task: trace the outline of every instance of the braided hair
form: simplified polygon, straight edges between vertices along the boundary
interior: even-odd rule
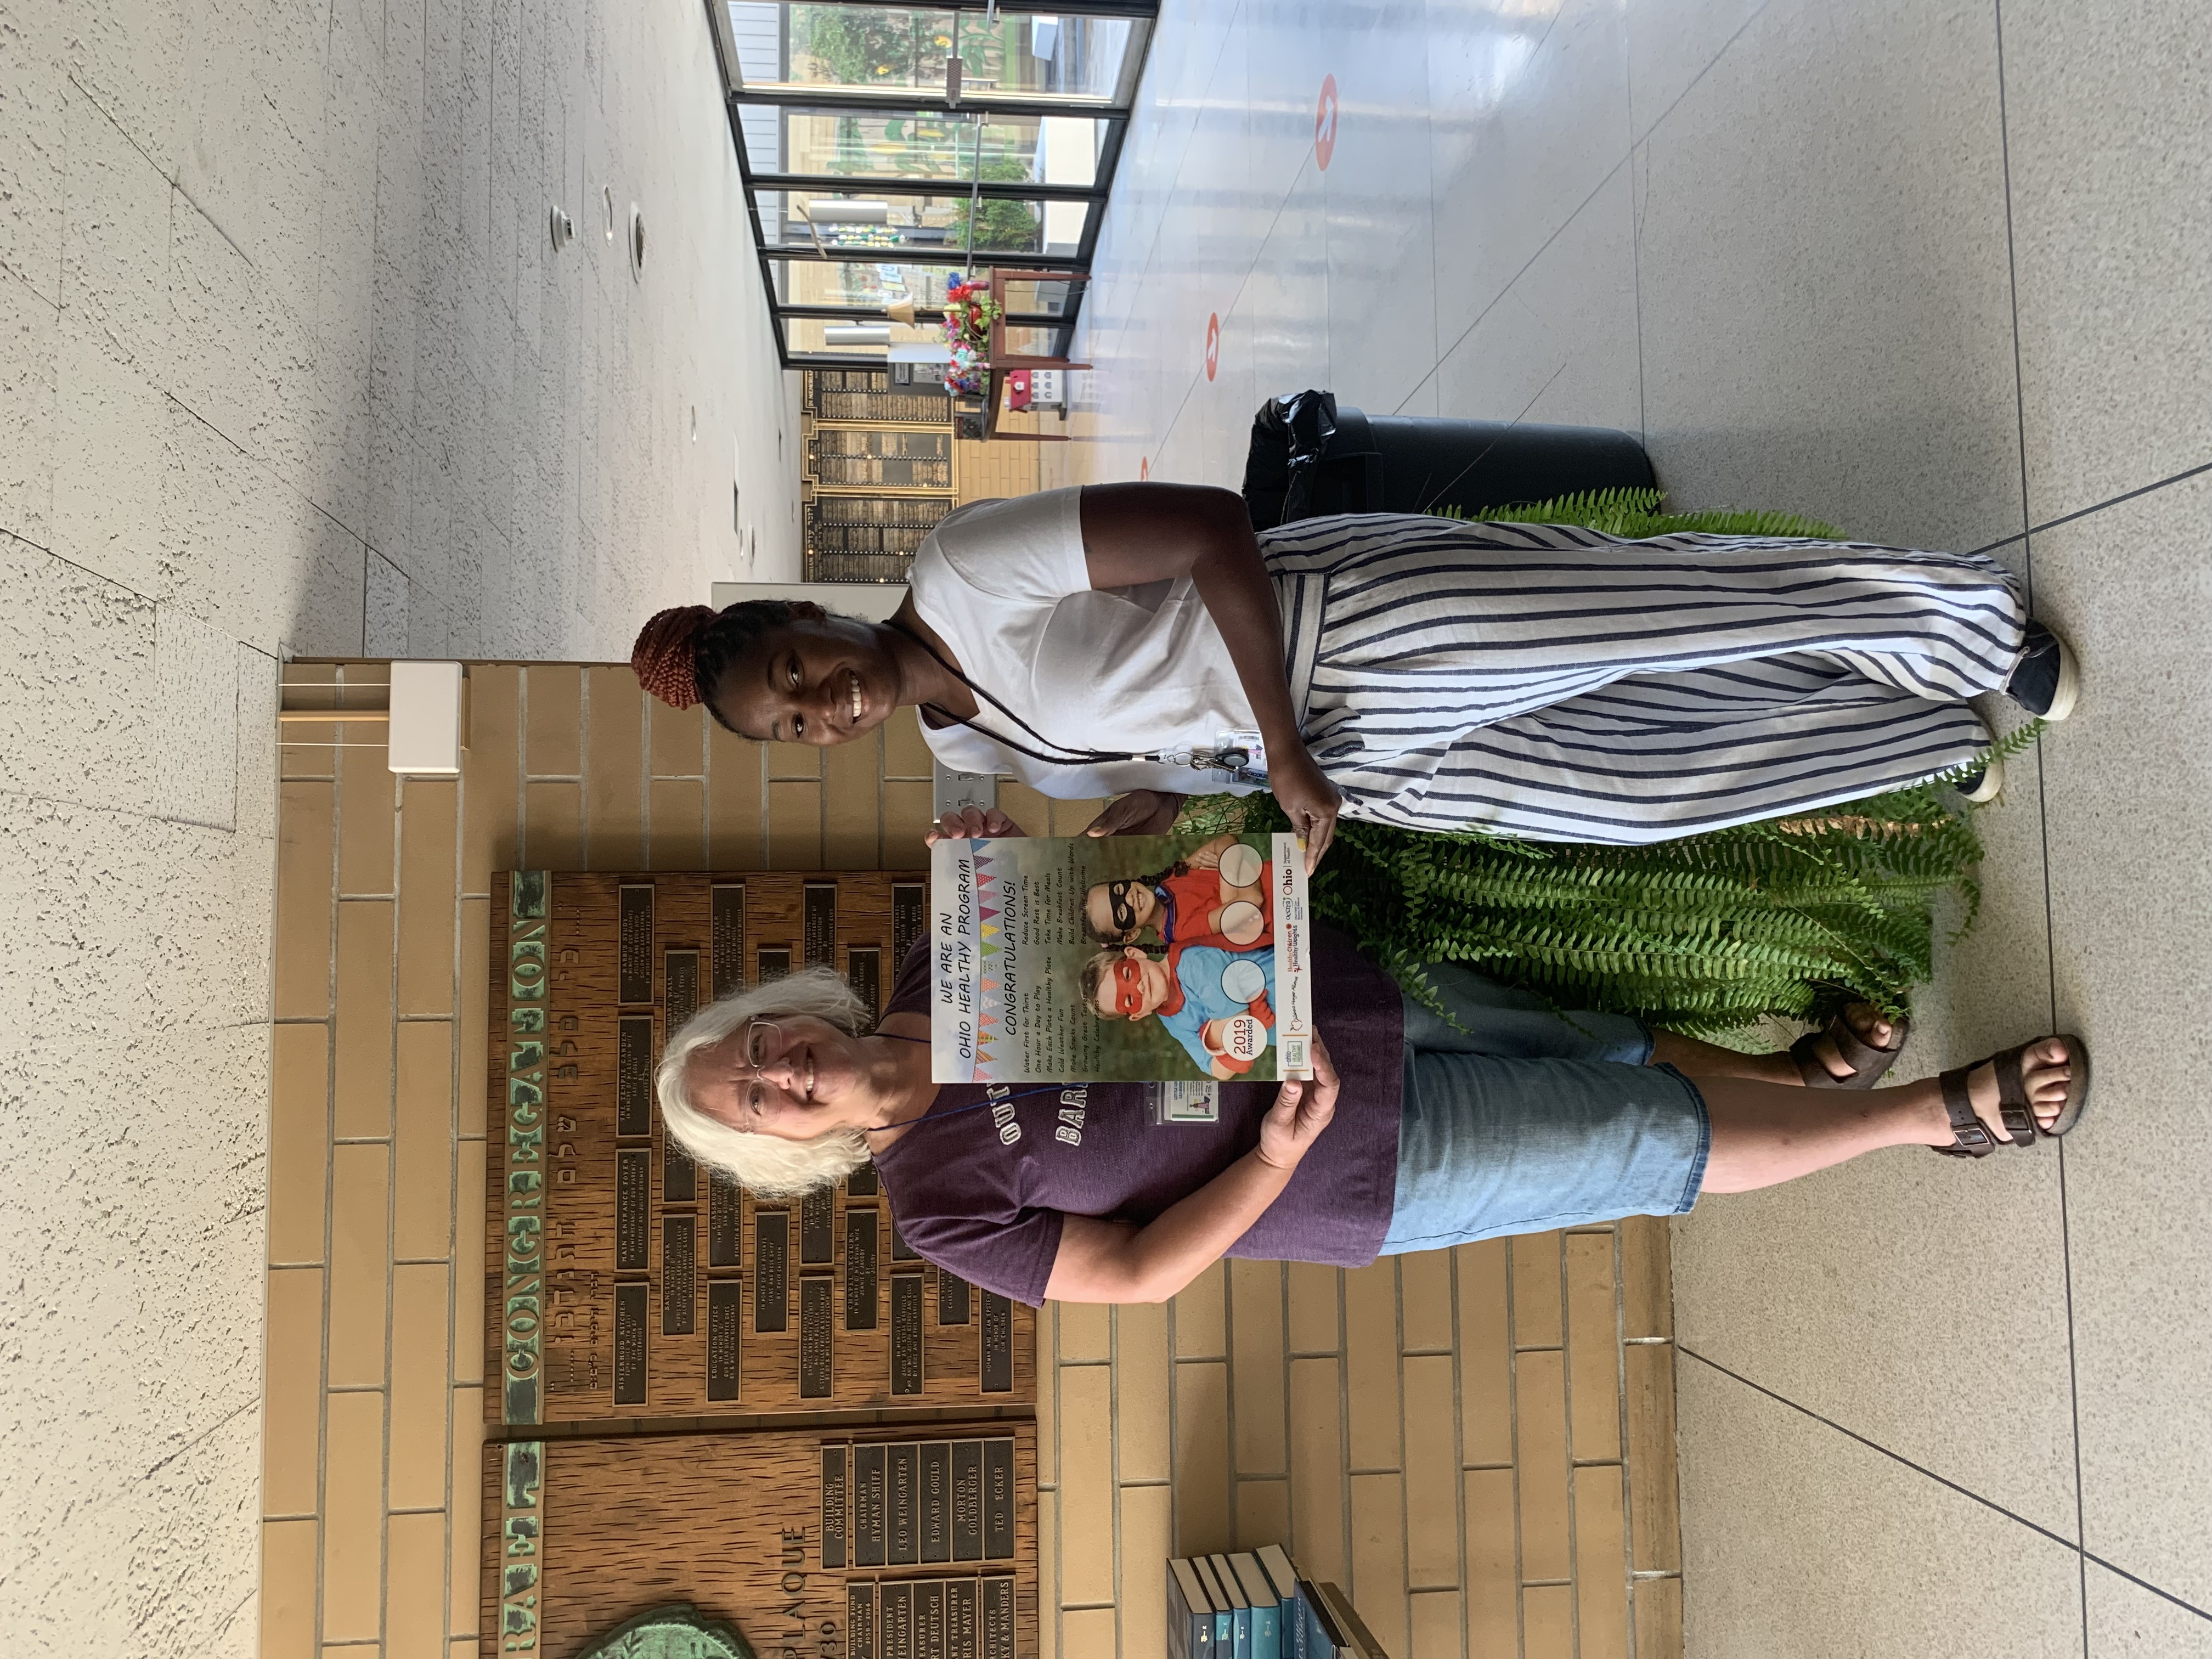
[[[1133,884],[1139,884],[1157,890],[1170,878],[1188,876],[1191,866],[1185,861],[1178,860],[1158,873],[1128,878],[1116,878],[1092,885],[1110,887],[1126,881]],[[1086,889],[1085,927],[1086,932],[1094,941],[1104,946],[1115,947],[1137,942],[1115,933],[1102,932],[1089,921]]]
[[[763,640],[776,629],[789,625],[816,608],[801,602],[777,599],[758,599],[737,602],[718,612],[702,605],[677,607],[658,612],[641,629],[630,662],[642,688],[672,708],[685,709],[704,702],[716,722],[733,731],[717,707],[715,691],[726,672],[757,653]]]

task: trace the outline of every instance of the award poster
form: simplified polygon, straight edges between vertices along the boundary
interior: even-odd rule
[[[1310,1077],[1312,1016],[1310,914],[1304,857],[1294,835],[942,840],[932,849],[932,1075],[938,1083],[1260,1080]]]

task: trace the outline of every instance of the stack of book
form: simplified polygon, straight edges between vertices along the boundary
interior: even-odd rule
[[[1168,1563],[1169,1659],[1389,1659],[1339,1587],[1316,1582],[1298,1571],[1285,1550],[1271,1544],[1255,1552],[1172,1559]]]

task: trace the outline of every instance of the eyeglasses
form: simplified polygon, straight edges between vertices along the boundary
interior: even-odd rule
[[[1145,1011],[1145,1001],[1142,964],[1133,959],[1125,957],[1113,964],[1116,1012],[1123,1018],[1133,1020],[1142,1017]]]
[[[781,1027],[774,1022],[756,1019],[749,1023],[746,1030],[744,1053],[746,1064],[757,1071],[766,1063],[772,1051],[780,1047],[781,1040]]]
[[[748,1113],[757,1117],[765,1108],[769,1091],[758,1075],[772,1054],[781,1052],[783,1046],[781,1027],[774,1022],[754,1019],[745,1029],[741,1053],[743,1063],[753,1074],[740,1084],[738,1091],[740,1103]]]

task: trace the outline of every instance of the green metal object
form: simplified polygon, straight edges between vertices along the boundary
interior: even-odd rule
[[[587,1650],[580,1659],[756,1659],[754,1650],[731,1625],[706,1616],[687,1604],[678,1603],[651,1610],[624,1623]]]

